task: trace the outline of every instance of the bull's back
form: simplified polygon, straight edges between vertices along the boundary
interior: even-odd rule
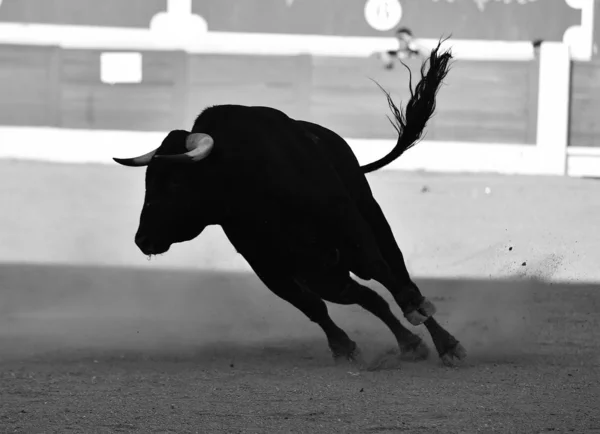
[[[305,121],[295,121],[299,124],[312,135],[316,137],[317,144],[326,156],[330,164],[333,166],[341,180],[353,199],[359,201],[372,198],[372,193],[367,180],[354,153],[346,141],[336,133],[318,124]]]

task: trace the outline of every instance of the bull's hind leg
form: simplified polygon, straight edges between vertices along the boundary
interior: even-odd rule
[[[372,269],[373,271],[373,279],[383,285],[392,295],[396,302],[403,312],[405,317],[412,325],[416,326],[422,324],[435,312],[435,308],[420,292],[418,288],[409,278],[405,279],[397,277],[387,260],[375,264]]]
[[[430,334],[440,357],[445,365],[451,365],[454,359],[463,360],[466,356],[466,351],[455,338],[438,323],[434,319],[432,315],[427,318],[421,308],[414,308],[408,312],[413,312],[417,315],[425,318],[424,323]],[[387,270],[386,264],[382,264],[381,269],[376,271],[374,279],[378,281],[392,293],[400,306],[400,307],[410,305],[406,303],[406,298],[411,297],[413,301],[420,296],[410,294],[410,290],[403,289],[394,293],[397,284],[394,277],[389,270]],[[405,317],[410,319],[410,315],[405,312]],[[412,306],[416,306],[412,300]]]
[[[287,301],[301,311],[313,322],[319,325],[325,333],[328,341],[329,347],[336,362],[343,360],[349,361],[353,363],[362,363],[360,351],[355,342],[351,340],[347,334],[333,322],[328,312],[327,307],[323,300],[319,296],[303,287],[290,277],[278,273],[265,270],[259,270],[253,268],[257,275],[270,290],[281,298]]]
[[[448,366],[452,366],[455,360],[463,360],[467,354],[465,348],[431,316],[424,324],[431,336],[437,351],[443,363]]]
[[[445,364],[449,364],[455,358],[460,360],[466,358],[466,351],[454,337],[432,318],[436,310],[435,306],[422,295],[419,289],[410,277],[401,251],[397,244],[392,231],[378,203],[374,199],[360,203],[360,210],[369,222],[377,239],[378,245],[387,266],[383,265],[377,272],[378,277],[374,278],[389,290],[411,324],[415,325],[424,324],[431,336],[440,357]]]
[[[383,267],[379,271],[377,280],[389,290],[409,322],[414,325],[419,325],[436,312],[434,304],[424,297],[417,286],[412,280],[407,269],[403,255],[398,246],[388,222],[375,198],[359,202],[360,211],[368,221],[374,233],[380,252],[389,268]]]

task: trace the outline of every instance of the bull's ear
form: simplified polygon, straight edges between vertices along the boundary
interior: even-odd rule
[[[206,158],[211,152],[214,146],[214,140],[210,135],[202,133],[190,133],[186,139],[186,149],[189,150],[185,153],[173,155],[158,155],[155,157],[169,162],[184,163],[196,163]]]
[[[132,158],[113,158],[114,161],[124,166],[131,167],[140,167],[147,166],[152,158],[153,158],[157,150],[156,149],[152,151],[140,156]]]

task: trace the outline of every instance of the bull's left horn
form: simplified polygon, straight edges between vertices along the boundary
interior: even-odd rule
[[[140,156],[132,158],[123,158],[125,159],[117,158],[113,158],[114,161],[122,165],[130,167],[138,167],[147,166],[156,153],[157,149],[154,150]]]
[[[210,135],[202,133],[190,133],[186,140],[186,148],[189,152],[173,155],[157,155],[156,158],[173,162],[195,163],[205,159],[212,151],[214,144],[214,140]]]

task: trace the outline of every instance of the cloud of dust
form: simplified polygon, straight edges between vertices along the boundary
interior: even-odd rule
[[[504,358],[521,355],[535,339],[535,326],[537,315],[533,299],[535,291],[541,285],[536,280],[527,280],[476,282],[468,283],[468,288],[460,289],[454,292],[451,299],[443,305],[443,310],[449,315],[443,320],[444,325],[467,349],[469,360],[477,360],[492,359],[499,362]],[[479,284],[481,288],[473,288],[473,284]]]
[[[249,345],[279,341],[310,338],[320,336],[320,330],[293,307],[270,292],[255,276],[245,273],[241,274],[166,270],[47,266],[0,265],[0,356],[19,352],[34,353],[61,349],[144,350],[200,349],[203,345],[236,344]]]
[[[20,353],[32,354],[65,349],[75,350],[88,349],[107,351],[200,351],[205,347],[226,346],[263,348],[271,345],[316,350],[323,357],[329,357],[325,336],[319,327],[310,321],[297,309],[273,294],[253,274],[141,268],[44,266],[40,265],[0,265],[0,357]],[[512,281],[461,281],[450,284],[443,281],[432,281],[425,292],[438,305],[439,314],[435,316],[467,349],[469,360],[493,359],[498,361],[520,353],[533,336],[531,324],[536,317],[532,297],[538,282],[527,280]],[[380,320],[357,306],[339,306],[328,304],[333,319],[360,345],[367,359],[395,346],[393,335]],[[410,328],[424,337],[424,330]]]

